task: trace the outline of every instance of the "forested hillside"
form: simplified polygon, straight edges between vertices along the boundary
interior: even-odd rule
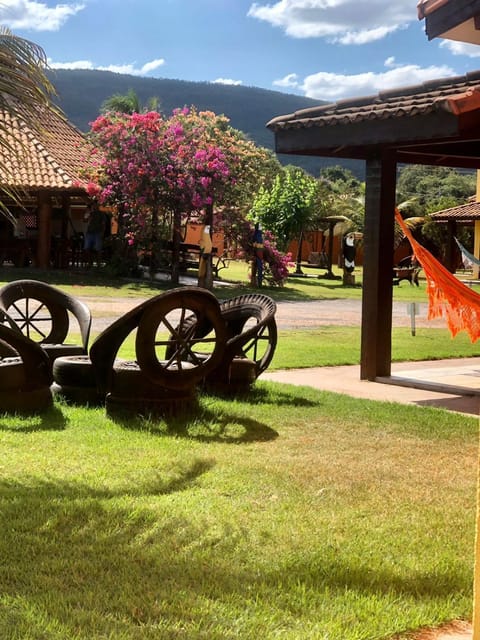
[[[273,117],[319,104],[319,101],[296,95],[250,87],[166,79],[146,78],[95,70],[55,70],[49,74],[58,94],[58,102],[71,122],[84,131],[89,131],[89,123],[96,118],[103,102],[114,94],[126,94],[130,88],[135,91],[142,104],[146,104],[150,98],[155,97],[159,99],[161,111],[168,116],[174,108],[193,105],[202,110],[210,110],[228,116],[232,126],[244,132],[259,145],[273,149],[274,139],[273,134],[264,126]],[[283,164],[295,164],[303,167],[316,176],[322,167],[334,164],[341,164],[352,170],[358,177],[363,178],[363,163],[354,161],[316,158],[297,156],[278,156]]]

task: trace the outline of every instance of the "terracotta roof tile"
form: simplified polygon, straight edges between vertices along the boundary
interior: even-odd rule
[[[462,108],[463,111],[478,108],[476,96],[480,94],[480,71],[475,71],[462,76],[433,80],[420,84],[381,92],[376,95],[347,99],[298,111],[294,113],[273,118],[266,126],[272,130],[309,128],[361,122],[366,121],[391,119],[412,116],[440,111],[454,112],[459,97],[468,97]]]
[[[446,209],[430,214],[431,218],[437,221],[456,220],[460,220],[464,221],[471,220],[480,219],[480,202],[470,202],[466,204]]]
[[[417,5],[418,18],[421,20],[444,5],[448,3],[449,0],[420,0]]]
[[[86,139],[80,131],[58,114],[44,111],[39,112],[36,131],[28,127],[25,123],[17,118],[12,118],[6,113],[0,111],[0,121],[9,131],[6,141],[10,148],[0,143],[0,182],[10,187],[33,189],[44,189],[65,190],[78,189],[79,185],[84,185],[80,170],[86,165],[87,149]]]

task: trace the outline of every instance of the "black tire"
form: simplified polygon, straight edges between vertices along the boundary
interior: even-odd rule
[[[136,396],[141,397],[154,397],[166,394],[171,396],[179,394],[179,392],[166,387],[164,385],[153,382],[142,372],[138,364],[133,361],[121,361],[114,364],[110,387],[110,391],[116,396],[122,397],[123,396],[135,399]],[[183,367],[182,371],[194,366],[189,363],[182,363]]]
[[[254,383],[257,377],[257,366],[255,361],[245,358],[234,358],[230,364],[228,371],[222,372],[217,370],[208,376],[205,381],[205,385],[207,390],[214,393],[216,392],[225,395],[231,395],[248,391]]]
[[[20,357],[7,357],[0,360],[0,392],[20,390],[28,384],[26,373],[26,369]]]
[[[249,359],[254,361],[256,366],[257,378],[262,372],[266,370],[273,358],[276,349],[277,341],[277,327],[275,319],[271,318],[242,348],[242,352],[245,358]]]
[[[40,343],[41,348],[43,349],[48,356],[51,363],[54,363],[58,358],[63,357],[77,356],[84,355],[85,351],[82,346],[78,345],[68,344],[48,344]]]
[[[175,292],[161,304],[145,311],[140,320],[136,336],[136,356],[142,370],[150,380],[167,387],[181,389],[197,383],[220,363],[225,342],[225,325],[217,301],[209,299],[202,290],[189,292],[188,297],[181,291]],[[184,331],[184,323],[192,327],[192,315],[201,323],[206,322],[211,329],[211,334],[206,337],[198,336],[192,331]],[[211,344],[213,348],[208,357],[196,357],[196,351],[200,346]],[[181,311],[182,317],[180,324],[176,325],[169,318],[169,312]],[[164,329],[171,334],[160,339],[156,336]],[[160,358],[157,350],[163,348]]]
[[[58,304],[52,301],[46,301],[40,300],[32,296],[24,296],[16,299],[6,310],[9,315],[16,323],[25,335],[36,342],[55,343],[62,343],[68,333],[69,321],[67,310]]]
[[[195,390],[192,389],[171,391],[171,389],[163,389],[161,390],[157,388],[157,395],[148,397],[140,395],[136,397],[131,396],[119,395],[112,393],[107,394],[105,403],[107,415],[112,418],[123,419],[129,419],[142,417],[147,418],[151,417],[160,418],[171,416],[176,416],[194,411],[198,402]]]
[[[94,371],[90,358],[86,355],[73,355],[71,356],[64,356],[56,358],[53,363],[53,376],[54,382],[60,386],[73,387],[95,388],[96,386]]]
[[[51,390],[54,397],[59,397],[65,400],[69,404],[78,405],[99,406],[103,405],[105,399],[103,394],[99,393],[96,387],[74,386],[61,386],[56,383],[52,383]]]
[[[52,393],[49,387],[43,387],[30,391],[19,391],[15,392],[2,390],[0,393],[0,413],[4,412],[9,413],[27,414],[27,415],[39,413],[46,410],[51,407],[53,402]]]

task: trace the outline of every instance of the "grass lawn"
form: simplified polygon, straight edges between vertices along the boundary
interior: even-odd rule
[[[281,331],[272,368],[297,368],[315,366],[358,364],[360,356],[360,327],[324,326],[315,329]],[[28,269],[2,268],[0,272],[0,285],[11,280],[30,277],[44,280],[80,297],[121,298],[144,298],[158,294],[172,286],[167,282],[123,279],[113,280],[104,276],[101,270],[70,272],[57,270],[45,272]],[[466,333],[462,332],[452,339],[447,329],[427,328],[416,328],[416,335],[412,337],[410,328],[394,328],[392,336],[392,361],[441,359],[446,358],[480,356],[480,342],[472,345]],[[362,270],[358,267],[355,272],[356,283],[355,287],[343,287],[341,279],[333,280],[313,278],[290,278],[284,288],[264,286],[262,291],[277,301],[310,301],[326,299],[361,299]],[[248,263],[239,261],[230,263],[229,268],[221,271],[224,282],[215,287],[215,293],[220,298],[229,298],[251,291],[246,285],[248,278]],[[394,302],[427,302],[424,281],[418,288],[405,282],[393,288]],[[129,340],[120,355],[132,358],[134,351],[133,340]],[[334,267],[333,272],[338,276],[341,271]],[[304,270],[310,273],[324,270]],[[480,287],[473,288],[480,293]]]
[[[104,276],[102,269],[93,269],[89,271],[78,271],[72,272],[59,270],[41,271],[34,269],[0,268],[0,284],[16,279],[27,278],[40,279],[57,286],[74,295],[83,296],[96,296],[145,297],[172,287],[168,282],[133,279],[114,279]],[[272,287],[265,284],[262,291],[278,301],[304,301],[334,298],[361,299],[362,269],[358,268],[355,274],[357,285],[350,287],[343,287],[341,278],[335,280],[313,277],[302,278],[294,277],[288,279],[284,287]],[[251,290],[248,284],[248,263],[239,261],[230,263],[229,268],[220,272],[221,280],[217,281],[214,291],[220,297],[232,297]],[[405,282],[400,286],[394,288],[394,297],[399,300],[414,301],[426,301],[424,286],[414,287]],[[333,272],[340,277],[341,271],[334,267]],[[196,272],[192,271],[187,274],[196,278]]]
[[[199,409],[191,419],[152,422],[140,419],[126,423],[109,421],[101,409],[69,407],[60,403],[42,417],[1,416],[0,545],[0,639],[5,640],[144,640],[153,639],[378,640],[406,638],[411,630],[471,616],[476,488],[478,420],[436,409],[366,401],[321,391],[259,381],[247,401],[201,396]],[[305,331],[282,331],[273,364],[276,368],[359,362],[360,327],[326,327]],[[446,330],[393,330],[393,359],[480,354],[464,335],[452,340]],[[168,287],[144,282],[103,280],[100,274],[56,274],[43,278],[78,295],[147,297]],[[309,278],[290,281],[284,289],[264,289],[279,301],[359,296],[362,289]],[[423,289],[404,285],[393,290],[397,300],[425,300]],[[241,286],[216,290],[222,298],[247,290]],[[1,271],[2,281],[14,277],[13,270]],[[16,277],[36,277],[22,270]]]
[[[360,327],[349,327],[336,325],[309,329],[280,331],[277,348],[270,369],[296,368],[358,364],[360,360],[360,349],[361,331]],[[392,330],[392,361],[400,362],[480,356],[480,342],[473,344],[465,332],[459,334],[453,339],[447,329],[418,328],[412,337],[410,328],[399,327]]]
[[[0,580],[0,636],[3,640],[204,639],[378,640],[471,614],[478,420],[436,409],[371,402],[305,388],[260,382],[248,401],[204,397],[194,418],[182,421],[114,423],[99,409],[71,408],[59,404],[42,418],[0,417],[1,462],[0,511],[2,522]]]

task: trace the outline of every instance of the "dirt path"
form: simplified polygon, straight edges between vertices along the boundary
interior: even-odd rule
[[[328,325],[360,326],[361,322],[361,300],[327,300],[300,302],[278,302],[276,318],[279,329],[294,329],[313,328]],[[115,319],[128,311],[141,302],[142,298],[100,298],[92,296],[80,298],[91,308],[93,319],[93,331],[97,332],[103,330]],[[412,322],[407,312],[407,305],[404,301],[400,303],[394,303],[392,320],[394,327],[409,327]],[[415,321],[417,327],[445,327],[444,320],[427,321],[427,305],[423,303],[420,306],[420,312]]]

